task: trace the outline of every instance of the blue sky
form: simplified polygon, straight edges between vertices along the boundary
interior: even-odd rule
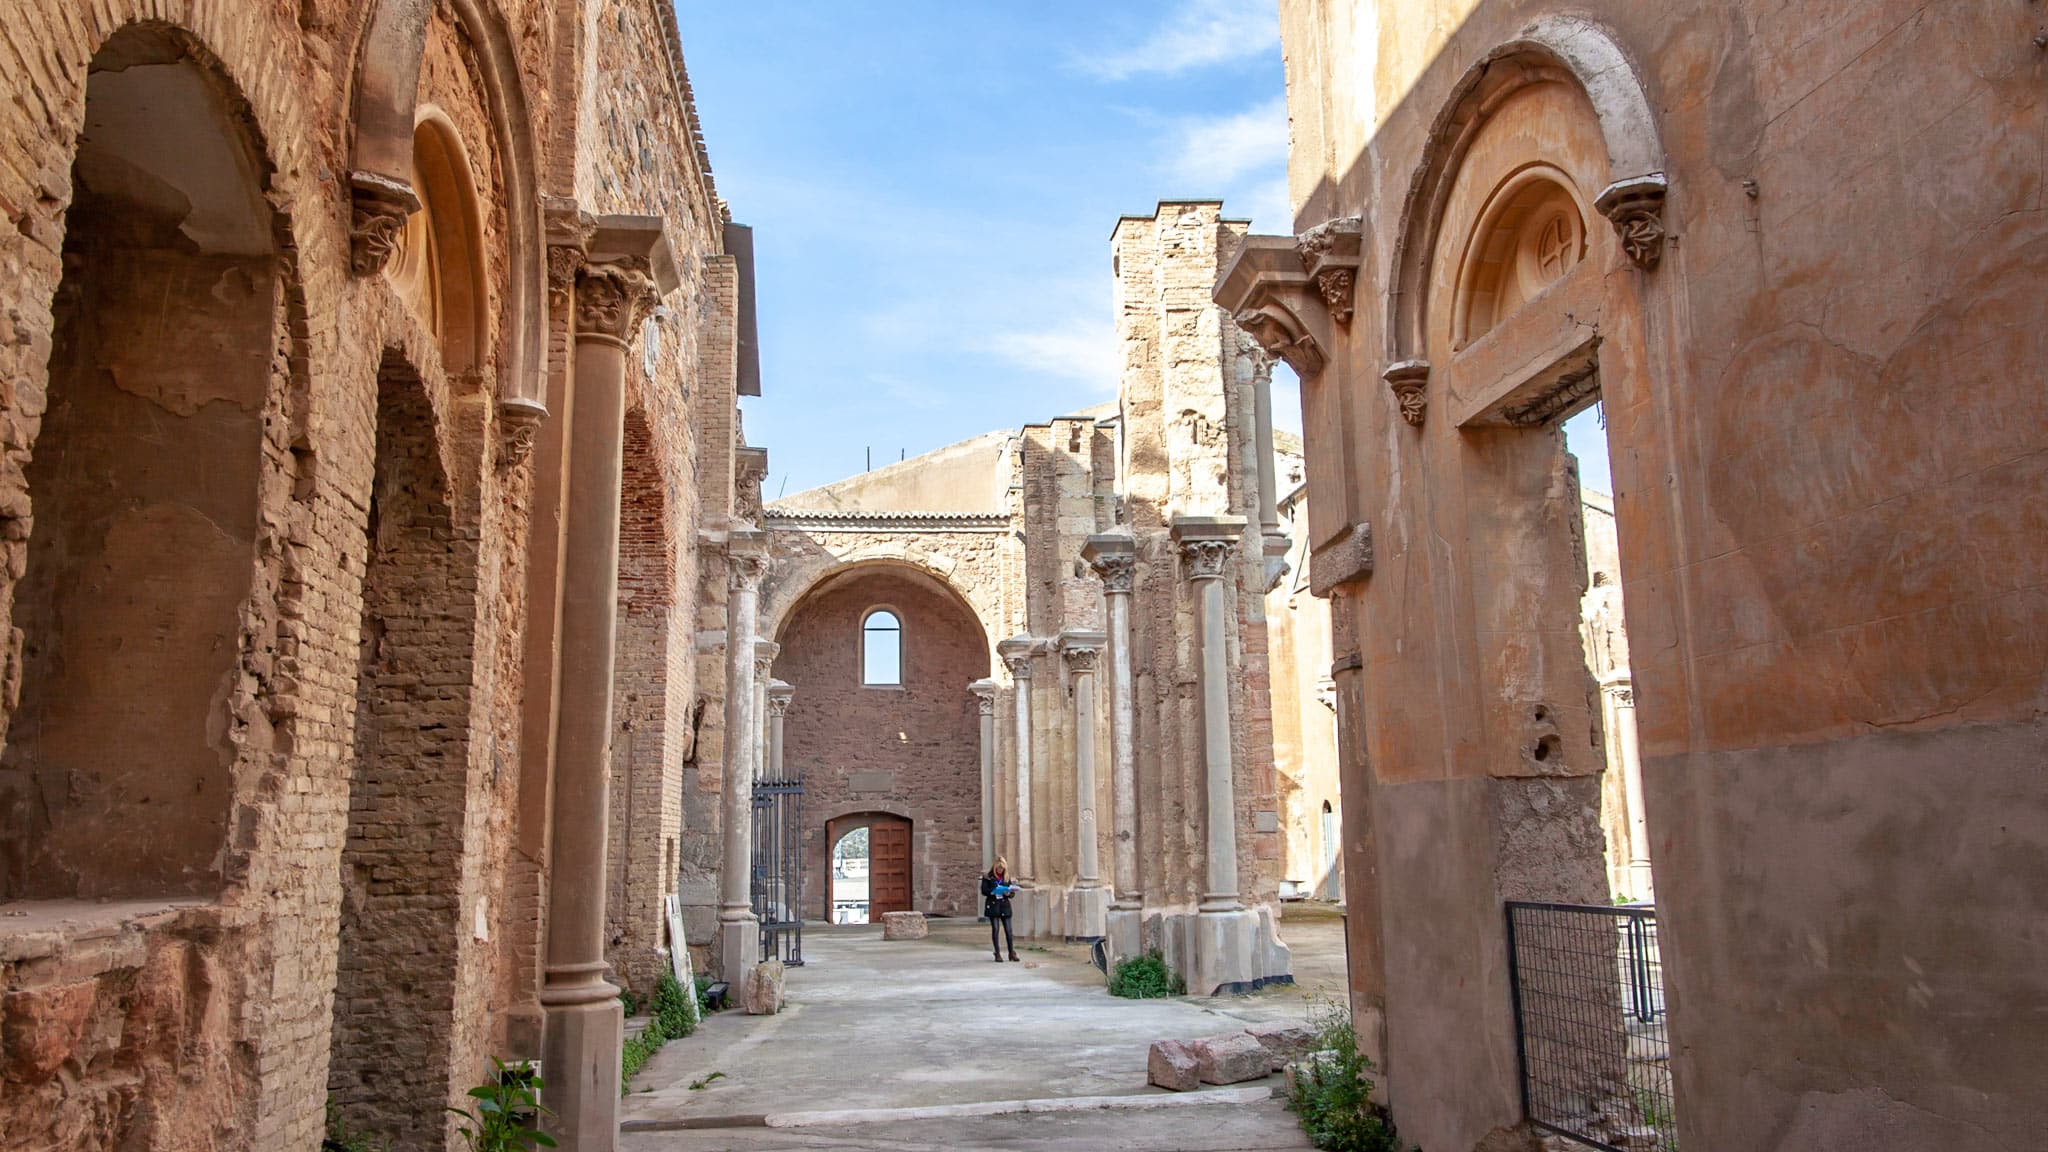
[[[1287,135],[1274,0],[1131,0],[1008,4],[921,0],[679,2],[679,21],[716,179],[737,220],[755,226],[764,396],[744,402],[749,440],[770,449],[769,499],[861,471],[869,447],[877,465],[987,431],[1036,421],[1113,398],[1115,389],[1108,238],[1119,214],[1149,214],[1159,199],[1214,197],[1265,233],[1291,231],[1283,186]],[[1299,405],[1289,379],[1275,388],[1276,423],[1298,429]]]

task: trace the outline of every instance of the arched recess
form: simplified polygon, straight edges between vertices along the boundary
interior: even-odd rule
[[[454,122],[437,107],[422,107],[414,134],[414,171],[421,208],[406,219],[385,270],[397,292],[439,344],[442,366],[452,379],[461,379],[481,364],[489,334],[483,228],[477,193],[467,153]]]
[[[1521,89],[1547,82],[1568,82],[1583,91],[1592,104],[1606,149],[1607,181],[1595,199],[1595,208],[1611,221],[1634,253],[1639,243],[1653,266],[1663,237],[1661,221],[1666,180],[1664,152],[1651,104],[1635,69],[1613,36],[1600,24],[1579,16],[1551,15],[1542,18],[1474,64],[1459,81],[1434,124],[1406,197],[1389,279],[1386,332],[1388,365],[1425,361],[1429,310],[1434,306],[1429,289],[1443,215],[1465,155],[1494,110]]]
[[[832,577],[816,581],[780,622],[774,674],[794,687],[783,721],[784,772],[801,775],[806,787],[804,845],[807,877],[825,878],[830,866],[825,820],[851,812],[889,812],[911,820],[911,907],[948,915],[974,915],[981,855],[980,713],[967,685],[987,676],[989,653],[982,623],[958,590],[921,569],[899,563],[869,563],[842,568]],[[862,684],[860,625],[876,605],[887,605],[904,624],[900,685],[881,692]],[[830,892],[821,884],[809,894],[813,908]]]
[[[674,891],[682,825],[682,770],[690,729],[689,647],[694,631],[677,604],[675,542],[672,536],[667,483],[647,411],[637,404],[626,409],[623,422],[619,559],[613,696],[612,781],[610,796],[607,958],[634,991],[649,997],[664,965],[665,895]]]
[[[375,275],[391,256],[406,217],[421,205],[413,154],[418,114],[418,81],[434,0],[377,0],[359,47],[350,146],[350,178],[353,209],[351,260],[357,275]],[[504,367],[498,383],[500,407],[544,414],[545,253],[540,214],[535,140],[516,53],[501,20],[485,10],[482,0],[447,0],[475,54],[505,182],[503,190],[510,272],[505,288]]]
[[[12,623],[21,646],[19,695],[0,762],[0,899],[210,897],[221,890],[235,780],[244,629],[254,628],[263,424],[288,308],[277,222],[264,195],[270,176],[241,96],[194,43],[162,25],[131,25],[109,37],[89,64],[83,126],[74,159],[44,410],[25,474],[29,515],[14,513],[9,527],[29,528],[26,571],[10,590]]]
[[[964,587],[955,577],[960,566],[943,553],[892,540],[872,543],[843,552],[815,558],[808,557],[786,567],[778,562],[778,574],[764,590],[761,606],[761,632],[765,635],[777,635],[795,607],[825,583],[843,578],[847,573],[872,567],[899,567],[931,579],[960,600],[981,624],[986,645],[990,653],[1003,635],[1001,609],[984,588],[971,581]]]
[[[457,990],[484,959],[472,939],[465,861],[488,786],[472,757],[478,545],[474,534],[455,531],[455,510],[432,402],[417,372],[395,354],[387,354],[378,374],[374,479],[370,493],[347,834],[341,856],[342,915],[328,1082],[329,1098],[352,1130],[378,1132],[401,1148],[443,1147],[448,1136],[444,1107],[479,1075],[483,1056],[477,1020],[457,1019]]]

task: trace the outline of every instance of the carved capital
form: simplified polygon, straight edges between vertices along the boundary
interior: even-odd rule
[[[1667,234],[1662,217],[1669,183],[1661,172],[1623,180],[1608,186],[1597,198],[1594,206],[1613,226],[1623,249],[1633,263],[1646,272],[1654,270],[1658,265]]]
[[[994,680],[984,679],[969,684],[969,691],[976,697],[978,714],[982,716],[993,716],[995,711],[996,696],[1000,687]]]
[[[780,718],[785,715],[794,693],[794,686],[779,680],[771,680],[766,690],[766,701],[768,713],[771,718]]]
[[[646,261],[633,258],[622,258],[606,262],[586,264],[576,276],[576,318],[578,338],[601,337],[629,347],[642,322],[659,300],[659,293]]]
[[[768,454],[766,449],[741,444],[735,452],[735,475],[733,499],[734,515],[737,519],[758,524],[763,516],[762,485],[768,475]]]
[[[1134,590],[1136,567],[1135,557],[1127,554],[1111,554],[1095,557],[1090,563],[1100,577],[1106,594],[1129,594]]]
[[[498,408],[500,431],[500,463],[506,466],[516,466],[529,458],[541,428],[549,414],[544,404],[534,399],[512,397],[500,401]]]
[[[1010,655],[1003,658],[1005,665],[1014,680],[1022,681],[1031,679],[1032,669],[1030,655]]]
[[[350,260],[352,272],[359,277],[374,276],[382,272],[396,249],[408,216],[421,209],[421,202],[411,187],[404,182],[366,171],[355,171],[350,174],[351,197]]]
[[[1328,221],[1301,234],[1297,241],[1297,251],[1305,271],[1315,282],[1331,319],[1341,325],[1347,325],[1353,313],[1356,287],[1356,271],[1361,261],[1363,226],[1362,216],[1349,216]]]
[[[1229,560],[1234,550],[1234,542],[1215,538],[1181,541],[1181,550],[1188,578],[1192,580],[1219,578],[1225,574]]]
[[[1427,360],[1415,359],[1395,363],[1384,371],[1383,378],[1396,396],[1403,419],[1412,426],[1421,427],[1425,422],[1427,402],[1427,385],[1431,367]]]
[[[1019,683],[1029,680],[1032,674],[1032,658],[1040,648],[1040,642],[1027,636],[1018,636],[1000,642],[997,647],[998,655],[1010,672],[1013,679]]]
[[[1070,670],[1077,674],[1091,674],[1097,671],[1101,654],[1108,638],[1104,632],[1089,630],[1070,630],[1062,633],[1059,639],[1060,651]]]
[[[729,587],[735,591],[757,591],[773,567],[771,559],[764,551],[733,551],[728,555]]]
[[[766,685],[772,683],[770,674],[773,662],[780,650],[780,644],[765,640],[756,640],[754,647],[754,667],[756,683]]]

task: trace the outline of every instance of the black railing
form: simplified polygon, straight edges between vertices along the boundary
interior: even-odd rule
[[[803,835],[802,810],[803,781],[799,778],[756,780],[752,796],[753,833],[752,850],[753,909],[760,926],[760,960],[780,959],[787,966],[802,966]]]
[[[1674,1098],[1670,1073],[1655,911],[1650,905],[1602,906],[1508,902],[1507,927],[1524,1111],[1531,1124],[1609,1152],[1674,1152],[1678,1149]]]

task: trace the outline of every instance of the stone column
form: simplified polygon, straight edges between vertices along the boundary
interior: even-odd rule
[[[1072,693],[1074,712],[1074,756],[1077,798],[1076,884],[1067,921],[1067,935],[1083,939],[1098,939],[1106,935],[1106,915],[1111,892],[1101,883],[1097,818],[1098,787],[1096,766],[1097,668],[1106,639],[1105,632],[1089,630],[1067,630],[1060,635],[1059,646],[1073,676]]]
[[[1277,479],[1274,453],[1271,385],[1272,360],[1260,355],[1253,377],[1252,387],[1254,401],[1254,446],[1258,487],[1259,520],[1262,537],[1271,538],[1283,535],[1277,508]]]
[[[793,686],[777,679],[768,679],[766,694],[768,755],[767,760],[767,777],[771,779],[782,779],[784,772],[783,748],[784,736],[784,717],[794,692]]]
[[[744,988],[746,976],[757,961],[759,948],[758,918],[753,914],[751,889],[752,785],[758,770],[762,729],[758,721],[755,655],[759,592],[770,565],[766,533],[735,530],[728,535],[729,596],[727,606],[725,767],[722,800],[724,843],[720,912],[720,975],[735,989]]]
[[[976,697],[979,716],[979,753],[981,792],[981,826],[982,866],[985,873],[992,868],[995,855],[996,822],[995,771],[995,698],[1000,686],[992,679],[985,678],[969,684],[969,691]]]
[[[1102,578],[1106,606],[1112,778],[1112,901],[1106,917],[1105,931],[1113,957],[1136,955],[1142,951],[1142,905],[1137,848],[1138,826],[1135,747],[1133,740],[1135,713],[1130,611],[1136,568],[1136,540],[1125,534],[1090,536],[1082,554]]]
[[[765,646],[779,652],[779,645],[762,642],[757,645],[756,680],[763,685],[761,698],[766,721],[766,750],[761,778],[778,781],[786,779],[783,755],[784,715],[795,690],[788,683],[770,677],[767,664],[759,658],[760,649]],[[792,910],[787,907],[790,897],[786,877],[775,890],[762,894],[763,904],[776,920],[793,919]],[[771,663],[774,652],[768,656]]]
[[[1654,900],[1654,892],[1642,773],[1634,711],[1632,681],[1624,677],[1603,685],[1610,707],[1610,721],[1614,726],[1622,769],[1629,830],[1629,870],[1631,881],[1631,896],[1638,900]]]
[[[998,652],[1010,671],[1014,683],[1015,761],[1017,820],[1017,839],[1011,863],[1020,886],[1029,888],[1034,875],[1032,820],[1031,816],[1032,782],[1031,658],[1038,642],[1028,637],[1015,637],[998,644]]]
[[[1230,704],[1231,684],[1227,645],[1227,614],[1230,606],[1224,579],[1232,572],[1233,552],[1242,540],[1246,523],[1242,517],[1176,517],[1172,529],[1195,600],[1199,660],[1198,671],[1206,819],[1206,882],[1197,920],[1195,945],[1188,980],[1190,994],[1201,995],[1252,990],[1256,915],[1242,907],[1239,894]]]
[[[643,317],[677,281],[660,219],[614,216],[601,219],[588,248],[588,262],[575,283],[574,399],[571,406],[564,507],[558,727],[545,965],[539,998],[545,1014],[542,1056],[548,1077],[549,1130],[563,1150],[607,1152],[616,1146],[623,1020],[616,987],[606,979],[605,941],[608,792],[615,636],[625,371]]]

